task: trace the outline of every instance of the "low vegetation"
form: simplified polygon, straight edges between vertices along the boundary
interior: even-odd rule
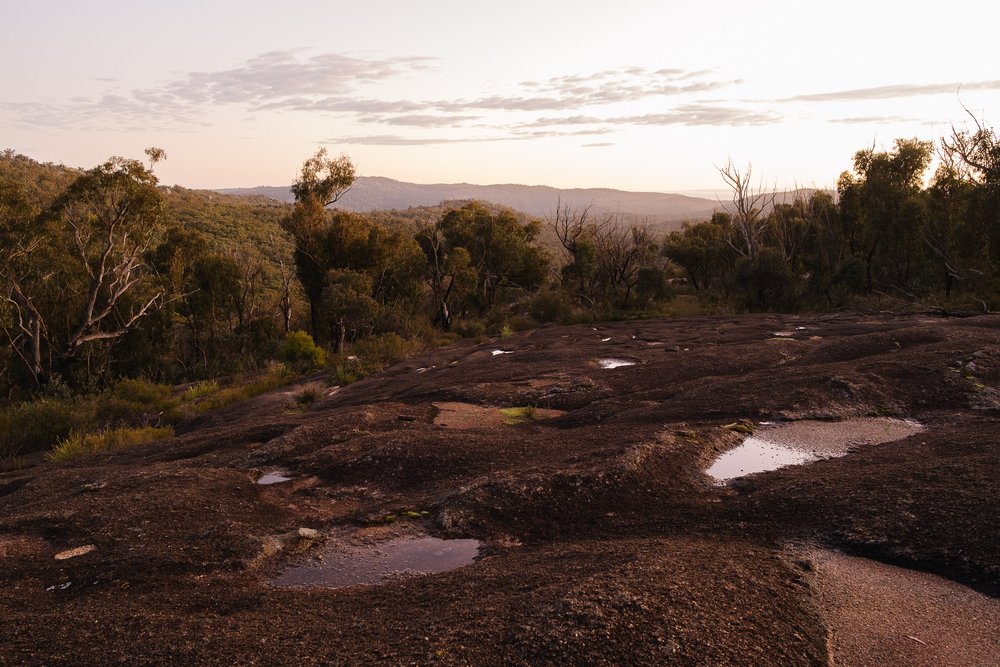
[[[143,427],[126,427],[104,430],[93,433],[74,433],[54,446],[48,456],[49,460],[58,462],[67,460],[80,455],[116,450],[124,447],[143,444],[164,438],[171,437],[174,433],[173,428],[169,426],[159,427],[147,426]]]

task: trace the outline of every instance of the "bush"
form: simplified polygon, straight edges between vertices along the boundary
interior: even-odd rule
[[[481,338],[486,335],[487,327],[483,321],[476,319],[463,319],[456,322],[453,326],[453,331],[462,338]]]
[[[308,406],[322,398],[327,388],[321,382],[311,382],[304,385],[296,395],[294,400],[301,405]]]
[[[354,350],[364,363],[376,363],[382,366],[404,358],[413,352],[417,346],[416,341],[404,339],[396,333],[387,333],[381,335],[361,340],[354,345]]]
[[[279,348],[278,353],[278,358],[303,371],[324,366],[326,362],[325,350],[315,344],[311,336],[304,331],[297,331],[287,333]]]
[[[528,306],[528,312],[537,322],[544,323],[550,322],[561,323],[567,319],[570,307],[564,295],[554,290],[543,290],[536,294],[531,300]]]
[[[43,398],[35,401],[13,404],[0,412],[0,459],[11,458],[18,455],[41,451],[49,448],[81,426],[84,420],[81,411],[77,409],[77,401],[66,399]]]

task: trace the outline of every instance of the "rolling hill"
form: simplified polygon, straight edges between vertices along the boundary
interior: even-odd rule
[[[429,185],[408,183],[382,177],[360,177],[352,189],[338,204],[342,209],[361,212],[380,210],[403,210],[411,207],[434,206],[446,201],[477,199],[507,206],[529,215],[542,217],[551,215],[560,201],[574,208],[592,206],[595,212],[617,212],[631,219],[639,218],[658,226],[677,227],[681,221],[708,219],[720,205],[716,200],[675,194],[646,192],[633,192],[602,188],[580,189],[561,189],[545,186],[512,185],[434,184]],[[264,196],[286,202],[294,200],[288,187],[257,187],[216,190],[223,194]]]

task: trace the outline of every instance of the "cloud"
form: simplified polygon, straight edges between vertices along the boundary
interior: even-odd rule
[[[724,126],[755,126],[779,123],[783,117],[779,114],[772,111],[755,111],[746,109],[695,103],[682,105],[670,111],[662,113],[620,117],[607,119],[606,122],[622,125],[649,125]]]
[[[655,97],[669,97],[721,89],[733,85],[737,81],[703,78],[712,73],[708,70],[655,69],[633,66],[605,70],[585,75],[578,74],[554,77],[544,81],[523,81],[520,85],[524,92],[503,96],[493,96],[435,104],[440,110],[473,110],[542,111],[563,110],[635,101]]]
[[[680,105],[669,111],[660,113],[637,115],[603,117],[590,115],[581,115],[562,117],[540,117],[519,127],[529,128],[606,124],[624,126],[650,125],[657,126],[677,125],[698,126],[702,125],[735,126],[765,125],[780,122],[783,117],[774,111],[761,111],[704,103],[689,103]]]
[[[234,68],[213,72],[192,72],[167,85],[163,92],[182,100],[200,104],[265,104],[278,100],[316,95],[327,96],[331,90],[351,90],[362,84],[375,83],[424,69],[432,59],[420,57],[363,58],[337,53],[325,53],[302,59],[290,51],[274,51],[252,58]]]
[[[609,147],[615,145],[614,142],[598,142],[594,143],[590,143],[582,144],[582,147],[587,148]]]
[[[520,141],[549,138],[603,135],[613,132],[608,128],[595,128],[591,129],[571,131],[539,130],[527,132],[516,131],[502,135],[459,137],[433,136],[434,137],[420,136],[415,137],[392,134],[349,136],[343,136],[330,139],[324,143],[339,145],[398,146],[415,146],[472,143],[487,143],[509,141]]]
[[[395,146],[416,146],[450,144],[495,142],[522,139],[527,137],[498,136],[494,137],[470,137],[466,138],[446,137],[410,137],[398,135],[384,134],[380,135],[344,136],[329,139],[325,143],[337,145]]]
[[[945,94],[954,94],[962,90],[1000,90],[1000,80],[990,80],[967,83],[960,82],[936,84],[902,84],[801,95],[785,98],[779,101],[788,102],[802,101],[807,102],[850,101],[884,99]]]
[[[365,57],[341,53],[310,54],[288,50],[266,52],[224,69],[183,73],[161,85],[125,91],[115,88],[104,96],[58,103],[0,103],[0,109],[8,112],[20,125],[74,129],[155,130],[189,130],[207,125],[211,109],[227,106],[241,107],[248,113],[288,112],[337,114],[360,122],[394,128],[449,130],[496,114],[529,114],[542,116],[515,126],[502,117],[480,127],[488,136],[477,138],[455,138],[446,136],[412,137],[387,132],[353,137],[352,142],[382,145],[419,145],[508,140],[609,133],[608,126],[685,124],[690,125],[749,125],[775,122],[776,114],[688,103],[661,114],[604,118],[594,112],[595,108],[639,101],[675,100],[680,103],[696,94],[724,89],[738,82],[718,77],[710,70],[625,66],[587,73],[573,73],[537,81],[523,81],[500,93],[461,98],[424,100],[380,98],[371,91],[388,90],[393,79],[410,78],[435,66],[435,59],[419,56],[391,57]],[[572,131],[559,126],[601,126]]]
[[[223,105],[243,105],[248,111],[291,110],[360,113],[408,113],[424,109],[420,103],[371,99],[357,94],[361,87],[427,69],[434,59],[416,56],[385,58],[367,58],[335,53],[302,56],[292,51],[273,51],[251,58],[230,69],[186,73],[158,87],[145,88],[62,104],[28,102],[0,104],[0,108],[11,112],[21,125],[83,129],[114,129],[118,130],[181,129],[202,123],[211,108]],[[338,91],[338,96],[330,96],[332,90]]]
[[[483,116],[475,115],[445,115],[423,114],[411,114],[395,116],[366,116],[358,118],[363,122],[383,123],[388,125],[418,127],[454,127],[468,121],[479,120]]]
[[[889,115],[885,116],[866,116],[848,117],[832,119],[829,122],[841,124],[882,124],[903,123],[924,122],[919,119],[911,118],[895,115]]]

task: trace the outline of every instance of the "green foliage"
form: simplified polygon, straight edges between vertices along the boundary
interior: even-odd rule
[[[316,345],[310,335],[302,331],[287,333],[279,349],[279,358],[283,361],[305,370],[324,366],[326,362],[326,356],[324,350]]]
[[[116,450],[121,448],[139,445],[174,436],[173,428],[168,426],[160,428],[146,426],[135,428],[128,427],[104,430],[96,433],[74,433],[59,442],[48,455],[49,460],[56,462],[62,462],[83,455]]]
[[[441,236],[437,249],[425,246],[425,252],[439,252],[437,263],[450,266],[444,273],[453,276],[464,275],[475,276],[475,292],[470,295],[470,305],[482,313],[505,300],[509,294],[525,290],[533,291],[542,284],[547,274],[549,259],[546,253],[531,243],[540,233],[541,225],[537,220],[524,220],[509,208],[489,206],[479,202],[472,202],[460,208],[447,211],[434,230]]]
[[[203,397],[194,404],[189,406],[184,406],[184,418],[230,405],[262,394],[293,382],[298,376],[295,371],[282,364],[275,364],[262,374],[256,374],[249,379],[237,378],[228,386],[222,387],[216,392]]]
[[[752,311],[785,310],[793,310],[796,302],[798,282],[788,263],[777,248],[764,247],[753,257],[741,257],[737,262],[735,269],[735,278],[738,291],[747,307]]]
[[[315,155],[304,162],[299,177],[291,186],[297,202],[313,199],[325,206],[334,203],[350,189],[356,178],[356,169],[349,157],[343,154],[335,158],[329,157],[325,148],[320,148]]]
[[[482,320],[476,319],[463,319],[456,323],[454,327],[454,332],[463,338],[481,338],[485,336],[487,332],[487,326]]]
[[[528,314],[538,322],[552,322],[563,323],[569,318],[571,307],[562,294],[555,290],[543,289],[536,294],[530,301],[528,305]]]
[[[205,397],[217,393],[220,389],[219,383],[215,380],[207,380],[195,383],[185,390],[182,396],[183,401],[188,402],[193,402]]]
[[[728,430],[745,435],[752,435],[756,429],[755,423],[751,420],[746,419],[742,419],[737,422],[723,426]]]
[[[537,417],[537,411],[535,406],[521,406],[517,407],[503,408],[499,410],[504,417],[504,423],[508,425],[515,425],[529,421],[534,421]]]
[[[354,347],[354,351],[360,358],[371,361],[372,363],[384,365],[400,360],[413,353],[417,347],[417,343],[412,340],[407,340],[396,334],[391,332],[360,341]]]
[[[48,449],[61,439],[68,437],[70,433],[81,425],[82,419],[76,408],[75,400],[41,399],[36,401],[16,403],[0,411],[0,460]]]

